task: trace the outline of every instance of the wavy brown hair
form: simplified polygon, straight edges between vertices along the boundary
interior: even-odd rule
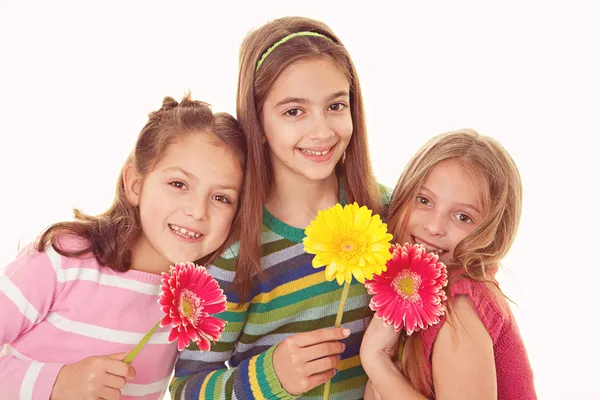
[[[287,17],[274,20],[249,33],[241,45],[239,75],[237,94],[237,117],[248,138],[248,158],[245,185],[254,189],[245,193],[241,213],[247,217],[242,223],[242,236],[249,238],[246,243],[241,243],[237,261],[234,285],[242,300],[246,301],[252,277],[260,272],[260,237],[264,202],[272,190],[273,173],[266,145],[263,141],[263,129],[261,118],[264,102],[272,86],[282,72],[297,61],[312,58],[327,57],[337,65],[350,83],[350,108],[353,125],[353,133],[347,148],[345,160],[337,165],[336,172],[343,181],[349,202],[356,202],[369,208],[375,213],[380,213],[383,207],[380,191],[372,171],[369,155],[363,103],[359,79],[350,55],[340,40],[326,24],[315,20],[299,17]],[[309,36],[295,37],[280,45],[272,51],[257,70],[257,64],[262,55],[275,43],[292,33],[304,31],[317,32],[327,37]]]
[[[409,162],[405,168],[393,192],[388,215],[388,228],[396,238],[402,238],[407,226],[410,214],[420,187],[430,172],[442,161],[452,160],[457,162],[482,185],[481,192],[484,218],[474,231],[457,245],[451,262],[447,263],[449,283],[445,289],[448,294],[451,286],[456,280],[466,278],[488,283],[499,289],[494,279],[494,275],[500,263],[512,246],[519,226],[522,204],[522,187],[520,175],[516,165],[506,150],[495,140],[469,129],[464,129],[443,134],[433,138],[424,145]],[[433,382],[423,347],[421,332],[419,330],[406,338],[400,368],[405,376],[417,390],[430,399],[434,396]],[[450,302],[446,301],[446,308],[451,312]]]
[[[138,207],[133,206],[126,200],[123,176],[124,169],[133,165],[143,178],[155,168],[166,152],[170,144],[187,136],[199,134],[207,134],[231,150],[235,155],[243,172],[245,166],[247,149],[245,137],[241,128],[234,117],[226,113],[213,113],[208,104],[201,101],[193,100],[189,91],[179,103],[171,97],[165,97],[160,109],[149,114],[149,119],[139,134],[133,150],[125,162],[118,179],[114,201],[108,210],[99,215],[88,215],[74,208],[74,221],[59,222],[52,225],[42,233],[36,244],[37,251],[42,251],[51,244],[57,252],[68,257],[80,257],[92,255],[100,264],[122,273],[130,268],[131,248],[142,233]],[[203,264],[210,262],[217,255],[228,247],[231,242],[239,238],[239,211],[234,218],[228,239],[219,249],[197,261]],[[82,239],[83,245],[76,248],[60,245],[60,238],[66,234],[74,235]]]

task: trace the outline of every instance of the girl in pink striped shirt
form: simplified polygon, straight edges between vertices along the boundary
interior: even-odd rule
[[[91,216],[75,210],[75,221],[55,223],[43,233],[36,244],[25,249],[0,273],[0,348],[5,345],[0,357],[0,400],[19,399],[160,399],[166,389],[177,354],[176,343],[168,343],[168,327],[158,330],[130,366],[121,361],[162,315],[157,301],[160,293],[160,272],[167,272],[171,264],[185,261],[210,262],[213,256],[222,252],[238,234],[235,230],[245,165],[246,143],[242,130],[232,116],[222,113],[213,114],[207,104],[192,100],[188,93],[180,103],[167,96],[159,110],[151,114],[120,174],[115,199],[111,207],[101,215]]]

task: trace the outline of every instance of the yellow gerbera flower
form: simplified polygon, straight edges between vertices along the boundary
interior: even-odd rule
[[[372,279],[373,274],[379,274],[386,269],[386,263],[392,256],[390,251],[392,235],[387,232],[387,225],[381,221],[379,215],[372,215],[372,211],[365,206],[359,207],[357,203],[342,207],[339,203],[324,211],[319,211],[318,215],[305,230],[306,236],[303,240],[306,253],[315,254],[312,264],[314,268],[326,267],[325,274],[328,282],[335,278],[340,286],[345,282],[350,283],[353,275],[359,282],[364,283],[365,278]]]

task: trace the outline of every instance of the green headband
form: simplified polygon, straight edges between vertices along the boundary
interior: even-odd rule
[[[309,36],[322,37],[327,39],[333,42],[330,38],[322,34],[316,32],[306,31],[296,32],[289,35],[283,38],[271,46],[261,57],[257,64],[256,71],[257,71],[263,62],[270,53],[276,48],[280,45],[284,43],[294,37],[301,36]]]

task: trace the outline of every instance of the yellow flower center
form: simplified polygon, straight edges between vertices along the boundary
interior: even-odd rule
[[[395,292],[403,299],[410,302],[415,302],[420,300],[420,296],[418,292],[421,284],[422,280],[419,274],[415,272],[407,270],[403,270],[397,274],[392,281],[391,285]]]
[[[401,290],[408,295],[412,295],[414,291],[413,279],[409,278],[405,278],[400,280],[400,290]]]
[[[197,296],[195,293],[188,289],[184,289],[180,294],[178,310],[182,318],[186,318],[195,326],[199,318],[203,317],[203,306],[204,300]]]
[[[353,242],[349,241],[344,241],[346,242],[342,243],[342,249],[346,252],[352,252],[355,246]]]
[[[341,237],[335,241],[335,247],[337,248],[337,252],[338,256],[343,258],[349,260],[353,258],[358,254],[364,251],[364,246],[359,242],[358,238],[354,232],[348,234]]]
[[[188,318],[193,314],[194,308],[191,302],[187,298],[183,298],[182,301],[181,305],[182,315]]]

